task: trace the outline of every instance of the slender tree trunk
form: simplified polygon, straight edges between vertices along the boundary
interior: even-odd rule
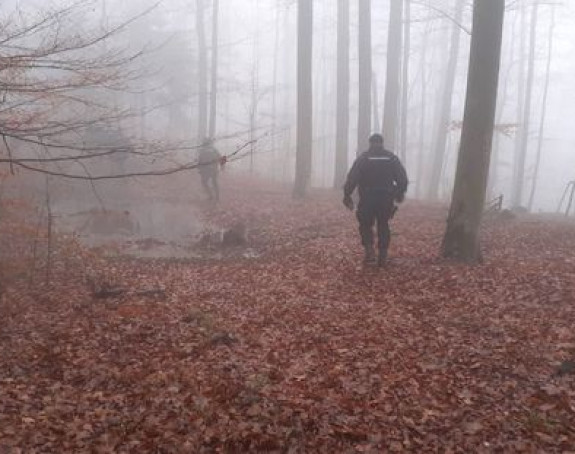
[[[400,144],[399,152],[404,165],[407,163],[407,146],[408,112],[409,108],[408,104],[409,100],[409,73],[410,53],[411,31],[411,0],[404,0],[404,13],[403,48],[402,90],[401,109],[401,126],[400,130],[401,134],[400,139],[401,146]]]
[[[388,33],[386,81],[383,120],[383,134],[386,148],[393,150],[396,145],[396,137],[399,105],[399,101],[401,70],[402,28],[402,22],[403,0],[390,0],[390,17]]]
[[[420,121],[419,126],[419,151],[416,180],[417,196],[420,199],[423,195],[424,190],[423,180],[425,161],[427,151],[425,137],[426,139],[426,126],[427,104],[427,58],[429,43],[428,37],[431,31],[431,27],[428,23],[424,31],[423,42],[421,54],[421,88],[420,86],[421,94]]]
[[[452,102],[459,54],[461,30],[460,25],[463,15],[464,0],[457,0],[455,19],[456,23],[452,27],[450,52],[446,76],[443,87],[439,116],[437,125],[438,129],[436,133],[434,151],[430,179],[430,185],[428,195],[430,199],[438,199],[442,172],[444,167],[447,145],[447,139],[451,120]]]
[[[479,238],[479,231],[484,207],[496,108],[505,4],[505,0],[474,0],[473,27],[464,118],[455,182],[445,235],[443,240],[442,251],[444,256],[468,262],[481,261]]]
[[[551,16],[551,23],[549,27],[547,59],[542,105],[542,109],[539,128],[537,152],[534,172],[533,183],[531,189],[528,208],[532,212],[534,203],[537,186],[543,147],[547,108],[548,95],[550,82],[551,66],[553,52],[555,21],[555,9],[552,9]]]
[[[259,96],[259,0],[256,0],[256,13],[255,28],[252,52],[252,64],[251,87],[251,98],[249,112],[249,141],[251,142],[250,147],[250,173],[255,173],[255,133],[257,128]]]
[[[525,181],[525,171],[529,136],[531,113],[532,98],[534,75],[536,39],[538,16],[538,4],[537,2],[532,5],[531,16],[529,50],[525,99],[522,124],[519,133],[519,152],[517,156],[517,169],[516,178],[513,195],[513,206],[518,207],[522,206]]]
[[[211,47],[212,45],[211,53],[212,57],[211,66],[211,79],[210,102],[209,133],[209,137],[213,139],[216,134],[217,110],[218,71],[218,51],[219,41],[218,37],[219,25],[219,0],[213,0],[212,21],[212,40]]]
[[[271,145],[274,158],[274,163],[278,163],[277,137],[276,139],[277,131],[277,123],[278,119],[277,106],[278,84],[278,71],[280,54],[279,56],[280,32],[280,18],[281,2],[276,2],[275,25],[274,48],[273,64],[272,89],[272,100],[271,113],[272,117],[271,134]],[[281,171],[281,166],[274,166],[273,172],[275,176],[276,171]]]
[[[198,126],[197,136],[201,142],[207,138],[208,116],[208,84],[207,53],[204,18],[204,4],[203,0],[196,0],[196,27],[198,42]]]
[[[313,105],[312,98],[313,94],[312,83],[313,28],[313,0],[298,0],[298,40],[297,73],[297,134],[295,177],[295,181],[293,194],[295,198],[303,198],[307,194],[311,173],[312,153]]]
[[[357,144],[357,154],[361,153],[366,148],[371,128],[371,88],[372,66],[371,31],[371,0],[359,0],[359,19],[358,24],[359,34],[358,38],[359,80],[358,115]]]
[[[373,112],[372,125],[372,132],[376,133],[380,131],[380,127],[381,123],[380,124],[379,107],[379,99],[377,79],[377,75],[374,71],[372,74],[372,108]]]
[[[518,182],[520,178],[519,165],[521,150],[521,130],[526,126],[522,124],[525,109],[526,89],[525,77],[526,71],[526,35],[527,23],[526,6],[523,2],[519,2],[520,13],[519,54],[516,58],[518,59],[519,63],[517,78],[517,91],[518,95],[517,100],[517,120],[518,126],[515,139],[513,163],[513,172],[511,198],[512,207],[516,205],[516,197]]]
[[[282,128],[284,128],[283,153],[284,157],[283,162],[283,180],[292,182],[294,170],[293,155],[292,156],[293,130],[292,125],[295,119],[297,109],[294,105],[295,81],[296,78],[291,69],[297,65],[296,47],[297,33],[293,30],[297,27],[293,26],[289,12],[286,10],[283,19],[283,32],[284,40],[283,45],[284,49],[283,56],[283,77]]]
[[[336,118],[336,146],[335,169],[334,188],[341,188],[345,180],[348,166],[349,124],[349,89],[350,83],[349,66],[350,42],[349,19],[349,4],[348,0],[338,0],[337,27],[337,85]]]

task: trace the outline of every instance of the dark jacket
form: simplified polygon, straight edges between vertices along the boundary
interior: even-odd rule
[[[381,146],[374,146],[372,145],[369,150],[363,153],[357,158],[349,172],[347,178],[344,188],[344,195],[347,197],[351,195],[357,186],[360,198],[370,196],[388,198],[397,198],[405,195],[408,185],[408,179],[405,169],[398,158],[391,152],[385,149]]]

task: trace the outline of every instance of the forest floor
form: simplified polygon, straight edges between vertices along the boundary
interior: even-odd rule
[[[201,208],[212,225],[230,226],[242,221],[247,226],[250,255],[232,249],[215,258],[187,260],[149,260],[102,256],[85,252],[67,252],[56,257],[50,287],[16,282],[4,291],[0,305],[0,453],[128,452],[137,453],[285,452],[289,453],[416,452],[575,452],[575,223],[534,217],[488,220],[483,229],[484,264],[469,267],[439,259],[438,252],[446,214],[445,207],[405,203],[394,222],[390,264],[384,269],[363,269],[354,216],[341,206],[339,193],[315,192],[307,202],[292,202],[289,193],[270,185],[228,183],[219,208]],[[109,284],[108,294],[95,293],[87,281]]]

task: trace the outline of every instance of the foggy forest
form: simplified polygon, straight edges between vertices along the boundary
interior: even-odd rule
[[[391,452],[492,453],[575,453],[575,78],[575,2],[562,0],[2,0],[0,8],[0,453],[384,453]]]

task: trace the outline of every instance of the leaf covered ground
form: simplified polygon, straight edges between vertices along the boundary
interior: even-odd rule
[[[210,223],[223,226],[245,223],[253,256],[229,253],[216,260],[147,260],[108,258],[77,252],[57,259],[50,287],[17,283],[5,290],[0,305],[0,453],[67,452],[186,453],[237,452],[337,453],[358,452],[575,452],[575,372],[568,367],[575,359],[575,223],[537,218],[495,219],[486,223],[483,234],[485,264],[470,267],[442,261],[438,255],[446,209],[408,202],[395,219],[391,262],[385,270],[363,269],[354,216],[341,207],[339,194],[318,191],[307,202],[292,202],[289,193],[269,185],[229,185],[219,208],[202,208]],[[85,275],[93,276],[129,290],[116,296],[96,299]]]

